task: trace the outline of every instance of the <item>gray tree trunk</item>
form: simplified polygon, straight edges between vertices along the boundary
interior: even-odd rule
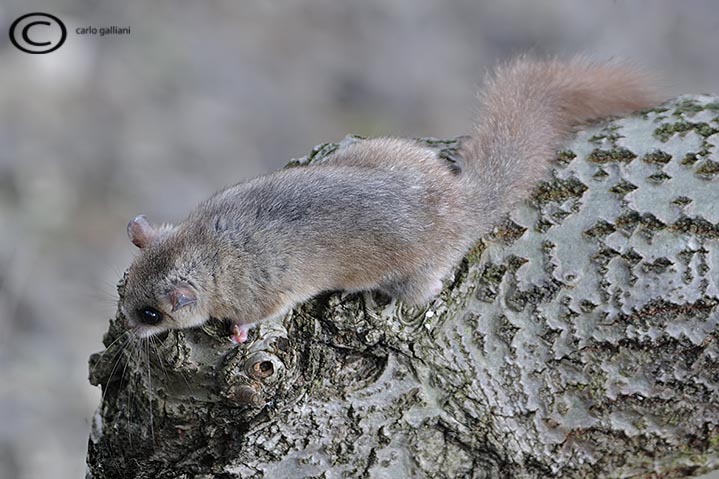
[[[225,325],[210,323],[203,330],[171,332],[150,342],[131,341],[116,318],[104,339],[107,349],[90,358],[90,381],[102,387],[103,399],[94,418],[87,457],[88,478],[218,477],[223,478],[508,478],[683,477],[719,467],[719,100],[707,96],[681,97],[662,108],[581,130],[567,151],[559,152],[553,178],[537,187],[532,198],[470,252],[438,299],[426,308],[409,308],[380,295],[325,295],[299,307],[281,322],[259,326],[245,346],[229,343]],[[322,160],[338,147],[327,143],[296,164]],[[440,150],[452,150],[455,142],[426,140]]]

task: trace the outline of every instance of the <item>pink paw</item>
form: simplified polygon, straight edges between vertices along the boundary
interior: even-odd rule
[[[248,337],[248,333],[251,327],[252,326],[247,324],[241,325],[233,324],[231,330],[231,340],[237,344],[246,342]]]
[[[441,280],[437,279],[436,279],[432,282],[431,286],[430,291],[431,298],[437,296],[442,292],[443,288],[443,284]]]

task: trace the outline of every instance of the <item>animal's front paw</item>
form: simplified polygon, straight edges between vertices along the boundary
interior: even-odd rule
[[[235,343],[243,343],[247,341],[248,337],[249,330],[252,328],[250,324],[237,325],[239,324],[233,324],[231,328],[231,340]]]

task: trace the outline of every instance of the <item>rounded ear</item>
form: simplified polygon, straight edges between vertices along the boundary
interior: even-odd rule
[[[196,304],[197,302],[197,295],[189,285],[181,284],[176,286],[168,293],[168,298],[172,306],[172,311],[174,312],[184,307]]]
[[[144,215],[139,215],[130,221],[127,226],[127,234],[132,243],[139,248],[145,248],[152,242],[157,235],[157,231],[148,221]]]

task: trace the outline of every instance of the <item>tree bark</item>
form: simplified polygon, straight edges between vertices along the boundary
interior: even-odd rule
[[[411,308],[378,294],[327,294],[300,306],[280,322],[260,325],[243,346],[230,343],[224,324],[208,323],[202,330],[174,331],[144,343],[124,333],[120,316],[110,321],[105,350],[90,357],[90,382],[102,387],[103,398],[92,423],[87,456],[87,477],[96,478],[286,478],[516,478],[683,477],[719,468],[719,108],[719,98],[686,95],[652,111],[582,129],[567,149],[558,154],[552,179],[537,186],[531,199],[469,253],[437,299],[427,307]],[[339,145],[325,143],[291,166],[325,160]],[[456,148],[456,141],[423,140],[444,153]]]

